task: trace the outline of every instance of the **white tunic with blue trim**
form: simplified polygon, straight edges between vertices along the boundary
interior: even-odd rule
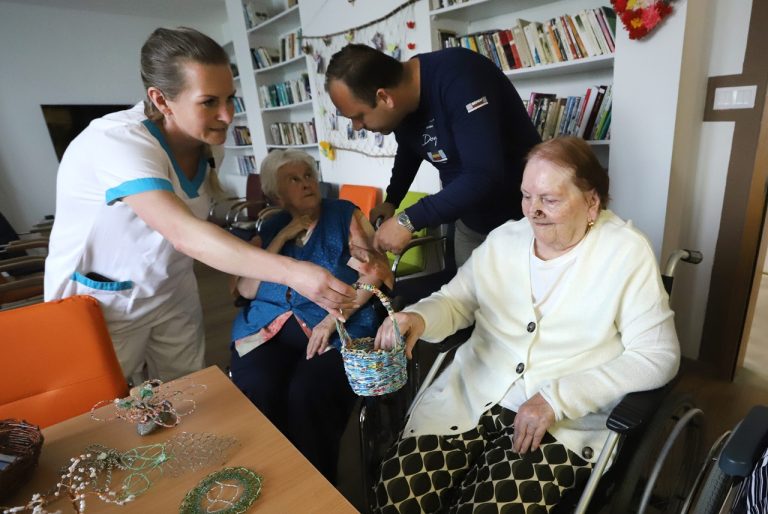
[[[143,105],[139,103],[131,109],[114,113],[93,121],[67,148],[58,171],[56,215],[46,262],[45,285],[45,301],[81,294],[95,296],[101,303],[111,330],[120,328],[121,322],[132,323],[152,313],[154,318],[184,302],[184,297],[196,291],[191,258],[177,251],[162,235],[146,225],[122,199],[133,194],[154,190],[166,190],[175,193],[201,220],[207,216],[210,200],[206,177],[208,162],[202,158],[193,181],[187,178],[171,154],[160,130],[143,115]]]

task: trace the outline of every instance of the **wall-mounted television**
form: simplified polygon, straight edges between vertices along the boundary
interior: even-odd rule
[[[99,118],[109,113],[130,108],[132,105],[126,104],[96,105],[89,104],[85,105],[41,105],[42,110],[57,157],[61,161],[64,152],[71,141],[94,119]]]

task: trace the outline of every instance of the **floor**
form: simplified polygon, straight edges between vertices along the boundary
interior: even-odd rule
[[[768,279],[762,285],[765,293],[760,295],[750,344],[744,368],[740,369],[733,383],[710,378],[694,361],[684,361],[676,389],[691,394],[706,416],[704,441],[707,448],[722,432],[731,428],[756,404],[768,404],[768,329]],[[228,342],[231,324],[236,312],[229,290],[227,275],[199,264],[196,269],[204,311],[207,343],[206,356],[209,364],[215,364],[225,370],[229,360]],[[353,415],[343,439],[340,460],[338,489],[360,510],[363,504],[358,461],[359,436],[356,426],[356,416]]]

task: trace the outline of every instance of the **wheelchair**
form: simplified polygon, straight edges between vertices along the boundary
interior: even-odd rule
[[[697,408],[689,395],[671,392],[675,380],[661,388],[628,394],[611,412],[606,423],[611,432],[599,455],[590,477],[583,489],[568,491],[553,512],[558,514],[571,513],[651,514],[683,512],[691,503],[690,493],[695,487],[699,467],[695,457],[701,454],[700,448],[703,435],[703,412]],[[447,363],[454,350],[468,339],[472,326],[435,345],[439,353],[419,388],[418,368],[409,368],[409,382],[401,391],[381,398],[364,398],[360,414],[362,481],[369,511],[373,504],[373,485],[378,477],[378,466],[386,450],[399,437],[399,429],[420,397]],[[680,261],[697,264],[703,259],[700,252],[689,250],[677,250],[668,259],[662,277],[665,288],[670,294],[676,268]],[[609,467],[614,452],[616,457]]]
[[[681,513],[706,514],[753,512],[764,512],[768,505],[768,492],[765,473],[756,481],[752,489],[747,479],[759,465],[765,468],[768,458],[768,406],[754,406],[734,430],[725,432],[715,441],[708,454],[698,480],[699,484],[691,493],[690,508]],[[761,505],[752,505],[750,511],[745,510],[749,495]]]

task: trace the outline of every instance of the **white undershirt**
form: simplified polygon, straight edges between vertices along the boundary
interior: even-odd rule
[[[529,251],[531,294],[538,323],[557,303],[564,291],[563,285],[567,280],[580,251],[581,242],[566,253],[553,259],[543,260],[536,256],[534,250],[534,242],[532,241]],[[524,377],[514,382],[500,402],[501,406],[516,412],[523,403],[528,399],[525,390]]]

